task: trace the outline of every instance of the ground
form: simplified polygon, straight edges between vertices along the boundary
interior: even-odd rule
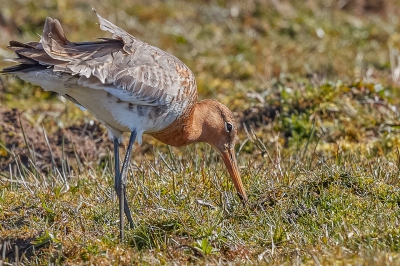
[[[228,106],[234,113],[239,131],[239,141],[236,148],[239,167],[249,199],[244,206],[237,197],[219,155],[207,144],[197,144],[179,149],[166,146],[146,135],[142,146],[136,144],[128,181],[128,200],[133,212],[135,228],[126,228],[127,240],[121,244],[118,237],[118,211],[114,190],[112,145],[104,128],[95,118],[59,96],[10,76],[0,76],[0,226],[0,258],[3,265],[22,263],[32,265],[64,264],[68,265],[91,264],[120,265],[143,264],[233,264],[400,265],[400,137],[399,133],[400,31],[396,15],[400,10],[400,4],[397,0],[363,1],[193,1],[95,1],[5,1],[0,3],[0,59],[14,57],[6,48],[8,40],[38,40],[45,18],[49,16],[59,19],[64,26],[68,38],[78,42],[108,35],[98,29],[92,6],[102,15],[141,39],[174,54],[188,65],[196,76],[200,99],[215,98]],[[12,65],[1,60],[0,67]]]

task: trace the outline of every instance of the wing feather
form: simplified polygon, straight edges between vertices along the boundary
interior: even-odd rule
[[[54,65],[54,71],[60,71],[80,76],[80,82],[86,86],[99,89],[105,89],[110,93],[124,101],[136,104],[152,105],[156,106],[173,104],[174,99],[180,99],[190,97],[196,102],[197,92],[194,76],[187,66],[175,57],[158,48],[141,41],[100,16],[96,13],[100,22],[100,29],[110,32],[113,39],[104,38],[100,41],[95,42],[73,43],[68,41],[59,22],[47,17],[41,42],[44,50],[52,60],[58,63]],[[30,49],[28,44],[20,49]]]

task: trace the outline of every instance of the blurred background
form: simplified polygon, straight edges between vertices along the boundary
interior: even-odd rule
[[[6,48],[9,40],[30,41],[39,40],[45,18],[49,16],[58,19],[63,26],[67,36],[72,41],[93,40],[100,37],[110,37],[99,29],[96,16],[90,9],[95,8],[98,13],[140,39],[167,51],[185,62],[193,71],[197,79],[199,99],[216,98],[234,111],[240,127],[251,126],[272,142],[277,141],[282,144],[300,143],[309,139],[313,131],[328,146],[338,140],[352,144],[376,142],[377,137],[382,150],[398,144],[397,135],[390,135],[397,126],[398,85],[400,78],[399,51],[400,47],[399,20],[400,0],[323,0],[291,1],[287,0],[195,1],[168,0],[164,1],[116,1],[72,0],[66,1],[44,0],[2,0],[0,4],[0,67],[12,65],[2,59],[13,57],[13,53]],[[16,107],[30,113],[33,121],[46,110],[60,118],[58,124],[75,122],[84,116],[91,120],[91,115],[81,113],[79,109],[73,107],[67,114],[68,119],[62,119],[66,106],[54,95],[43,91],[38,87],[9,76],[0,76],[0,105],[9,108]]]
[[[92,6],[103,16],[140,39],[159,47],[175,55],[182,60],[192,69],[196,76],[201,97],[215,97],[236,107],[242,106],[243,100],[249,91],[262,92],[275,80],[289,75],[294,78],[316,76],[319,80],[323,79],[349,81],[368,78],[382,82],[390,82],[391,72],[389,61],[389,47],[391,39],[397,39],[399,2],[395,0],[309,0],[305,1],[263,0],[225,1],[221,0],[199,1],[110,1],[76,0],[66,1],[44,0],[35,1],[23,0],[3,0],[0,4],[0,57],[5,58],[14,56],[6,47],[9,40],[29,41],[39,39],[46,16],[57,18],[63,25],[68,38],[73,41],[91,40],[109,35],[99,30],[96,17],[91,10]],[[1,60],[2,68],[6,64]]]

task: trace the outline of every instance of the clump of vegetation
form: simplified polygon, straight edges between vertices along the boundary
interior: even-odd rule
[[[98,12],[139,38],[168,51],[184,61],[196,75],[200,98],[216,98],[234,110],[240,129],[240,141],[237,149],[239,167],[250,199],[244,208],[236,196],[220,159],[208,145],[195,145],[181,149],[167,147],[146,136],[144,145],[138,146],[129,171],[128,198],[136,225],[134,229],[127,229],[126,243],[119,243],[117,205],[113,187],[113,159],[104,128],[93,122],[93,117],[53,94],[12,77],[1,76],[0,91],[0,257],[1,263],[44,264],[210,264],[245,263],[294,264],[400,264],[400,238],[399,131],[398,36],[399,26],[393,15],[400,10],[396,0],[362,1],[251,1],[169,1],[140,1],[128,6],[123,2],[98,1],[93,4]],[[69,40],[80,41],[107,36],[99,30],[90,3],[79,1],[14,1],[4,0],[0,12],[0,56],[13,57],[5,48],[10,39],[23,41],[38,40],[46,16],[61,20]],[[0,68],[7,64],[0,60]]]

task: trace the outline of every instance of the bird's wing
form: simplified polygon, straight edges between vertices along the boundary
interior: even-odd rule
[[[66,38],[60,23],[56,19],[47,18],[40,43],[35,47],[42,46],[46,54],[50,57],[44,60],[40,56],[41,64],[54,66],[54,70],[79,76],[79,84],[96,89],[103,89],[124,101],[144,105],[167,105],[191,97],[196,100],[197,90],[194,76],[188,67],[177,58],[158,48],[141,41],[97,14],[101,29],[112,33],[112,38],[105,38],[100,41],[92,42],[72,43]],[[20,50],[29,50],[29,44]],[[23,53],[23,57],[33,58]]]

